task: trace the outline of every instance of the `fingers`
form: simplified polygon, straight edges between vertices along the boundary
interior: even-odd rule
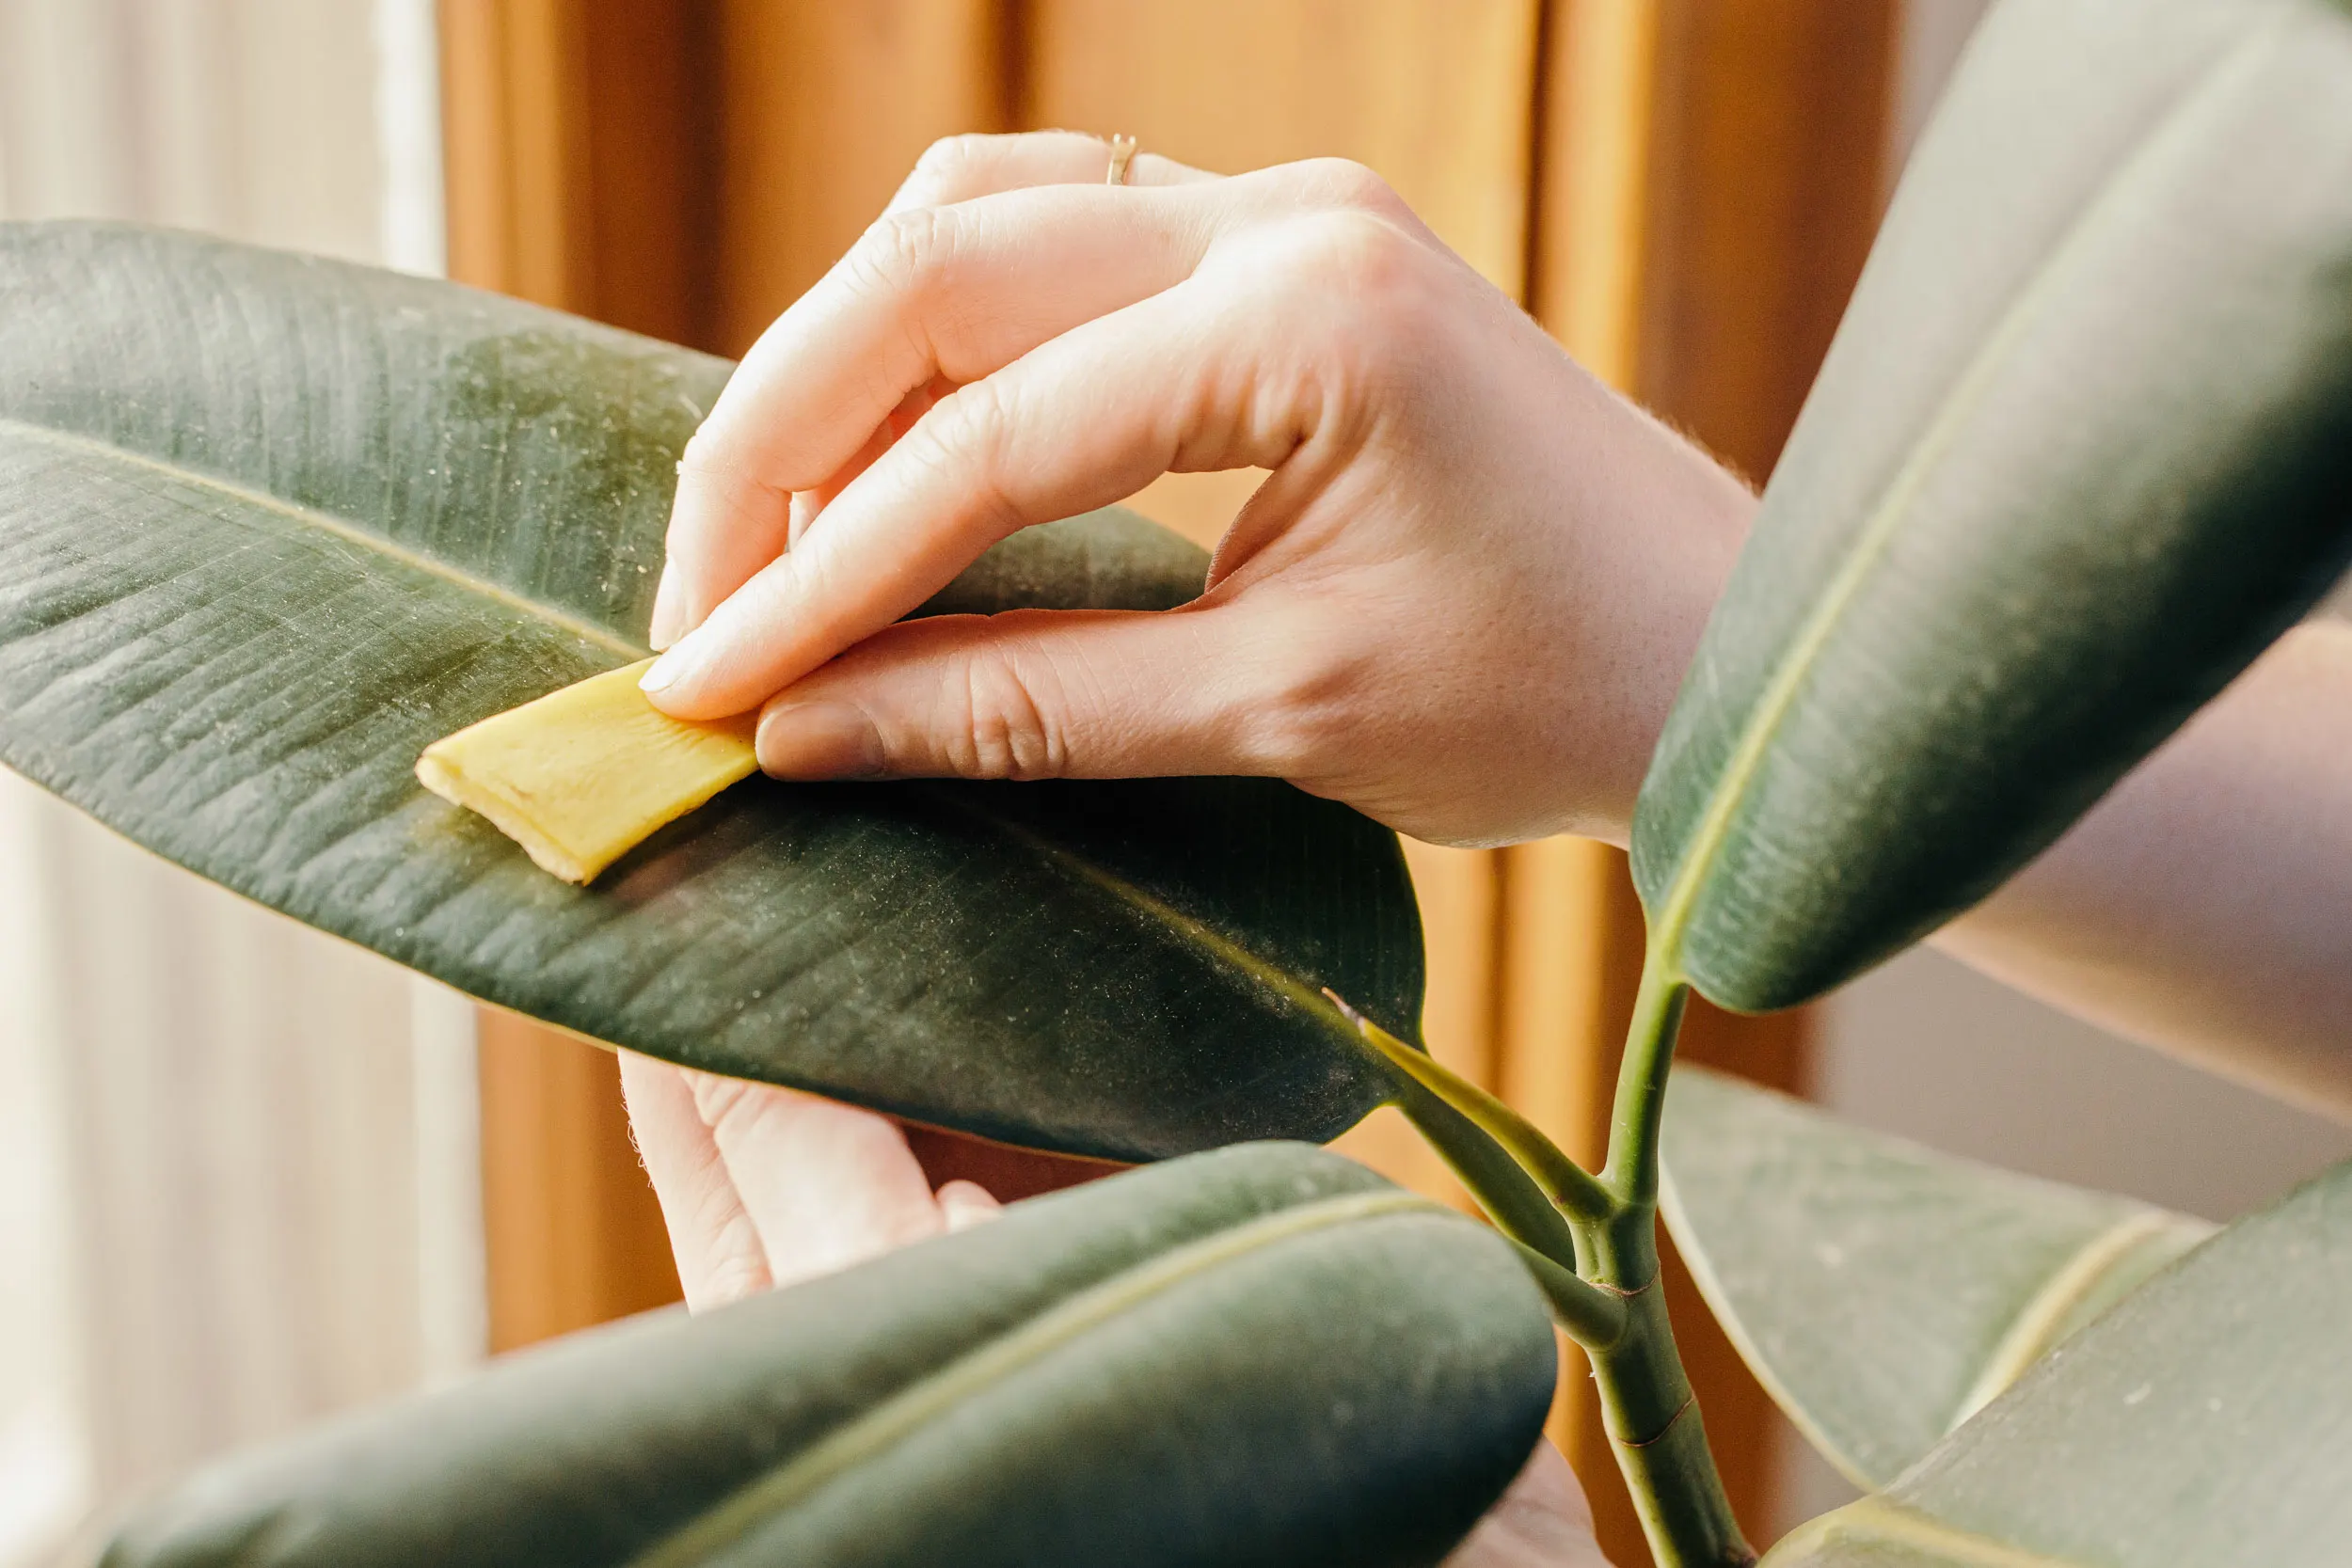
[[[957,1233],[997,1216],[1002,1211],[1002,1205],[983,1188],[971,1180],[956,1180],[944,1184],[938,1191],[936,1197],[946,1230],[950,1234]]]
[[[634,1141],[660,1200],[687,1304],[698,1312],[765,1290],[771,1284],[765,1248],[680,1069],[667,1063],[623,1051],[619,1055],[621,1078]]]
[[[770,702],[756,732],[760,766],[774,776],[804,780],[883,777],[1010,779],[1280,773],[1297,750],[1284,739],[1285,705],[1274,696],[1289,656],[1260,613],[1233,606],[1162,613],[1023,611],[914,621],[886,629]]]
[[[619,1064],[633,1134],[662,1207],[689,1309],[699,1311],[844,1268],[905,1243],[969,1227],[995,1215],[1002,1208],[987,1191],[968,1180],[950,1181],[933,1195],[897,1125],[879,1116],[796,1091],[694,1072],[625,1051]]]
[[[876,1115],[796,1091],[696,1072],[624,1051],[619,1067],[633,1135],[662,1208],[688,1306],[696,1312],[844,1268],[908,1243],[970,1227],[1000,1212],[997,1200],[971,1180],[950,1181],[934,1196],[897,1125]]]
[[[1104,139],[1073,132],[1051,131],[1010,135],[967,135],[942,139],[928,150],[887,207],[884,216],[924,208],[948,206],[1001,192],[1059,183],[1102,184],[1111,152]],[[764,493],[755,484],[739,497],[727,497],[730,481],[722,473],[707,482],[719,495],[719,515],[743,527],[739,548],[730,550],[723,539],[705,539],[691,520],[671,546],[675,569],[665,568],[654,609],[651,639],[655,648],[665,648],[703,617],[713,605],[776,552],[772,487]],[[1200,183],[1218,177],[1147,152],[1130,161],[1126,183],[1133,187]],[[791,500],[787,540],[797,538],[822,498],[805,486]],[[826,480],[825,488],[836,488],[872,459],[868,450]],[[706,450],[694,461],[723,468],[732,461],[724,449]],[[877,451],[904,429],[875,428],[868,443]],[[696,553],[697,545],[710,549],[707,560]],[[690,501],[703,509],[702,498],[690,494]]]
[[[969,135],[945,138],[929,148],[889,204],[887,211],[949,204],[1001,191],[1053,183],[1099,184],[1106,182],[1111,150],[1104,138],[1078,132],[1052,130],[1007,135]],[[1129,161],[1125,184],[1148,186],[1212,181],[1218,176],[1141,150]]]
[[[822,1275],[941,1232],[944,1225],[939,1205],[898,1126],[880,1116],[798,1091],[687,1070],[683,1077],[763,1246],[771,1281],[778,1287]]]
[[[939,380],[955,385],[982,377],[1072,327],[1169,287],[1189,274],[1210,232],[1205,208],[1173,194],[1061,185],[1018,190],[950,206],[909,207],[882,218],[821,281],[774,323],[747,355],[680,463],[653,640],[670,643],[788,544],[791,493],[821,487],[850,463],[908,395]]]
[[[1261,296],[1235,307],[1222,293],[1189,283],[1066,332],[981,382],[952,393],[839,495],[796,549],[770,562],[660,659],[642,683],[658,706],[678,718],[709,719],[744,711],[918,606],[986,548],[1021,528],[1115,502],[1172,467],[1277,467],[1312,430],[1328,406],[1308,376],[1289,369],[1268,339],[1269,302]]]

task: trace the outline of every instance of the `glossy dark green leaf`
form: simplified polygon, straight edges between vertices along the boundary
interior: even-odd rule
[[[2209,1223],[2124,1199],[1998,1170],[1843,1123],[1815,1108],[1726,1076],[1685,1067],[1673,1074],[1665,1129],[1663,1208],[1676,1241],[1715,1315],[1780,1406],[1820,1452],[1862,1488],[1883,1487],[2073,1334],[2213,1232]]]
[[[1747,1010],[1799,1003],[1901,947],[1980,896],[2053,838],[2320,594],[2352,552],[2352,12],[2329,0],[2023,0],[1987,19],[1916,155],[1662,737],[1635,817],[1632,866],[1661,950],[1710,998]]]
[[[692,1321],[664,1313],[510,1360],[460,1387],[390,1407],[203,1472],[130,1525],[106,1560],[110,1568],[435,1568],[774,1563],[916,1568],[1425,1564],[1437,1561],[1505,1487],[1535,1440],[1552,1397],[1556,1354],[1540,1296],[1504,1242],[1341,1158],[1297,1145],[1257,1145],[1174,1162],[1016,1207],[993,1224]]]
[[[2352,1559],[2352,1338],[2345,1325],[2352,1291],[2352,1164],[2312,1181],[2272,1209],[2233,1226],[2069,1340],[1884,1492],[1799,1529],[1766,1560],[1786,1568],[2335,1568]]]
[[[487,824],[422,792],[410,771],[425,744],[471,721],[640,655],[677,452],[729,372],[724,362],[448,284],[151,230],[64,224],[0,229],[0,759],[160,854],[255,899],[486,998],[596,1037],[712,1069],[794,1085],[1009,1141],[1112,1158],[1150,1158],[1261,1135],[1328,1138],[1384,1098],[1385,1083],[1317,989],[1329,985],[1399,1032],[1417,1022],[1422,982],[1419,923],[1394,836],[1348,810],[1267,780],[1179,780],[1025,785],[744,786],[659,836],[584,892],[543,875]],[[1167,609],[1198,594],[1206,559],[1173,534],[1115,511],[1032,531],[1003,545],[930,608],[971,612],[1027,604]]]

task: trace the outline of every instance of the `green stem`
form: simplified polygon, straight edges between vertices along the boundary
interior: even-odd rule
[[[1615,1090],[1609,1151],[1599,1180],[1622,1204],[1656,1209],[1659,1184],[1660,1139],[1667,1078],[1689,992],[1688,983],[1654,943],[1646,954]]]
[[[1656,1236],[1660,1140],[1666,1080],[1690,987],[1655,945],[1645,960],[1614,1099],[1609,1160],[1598,1179],[1581,1171],[1518,1113],[1376,1028],[1332,997],[1392,1069],[1400,1105],[1522,1254],[1563,1326],[1584,1346],[1593,1369],[1607,1433],[1659,1568],[1740,1568],[1756,1560],[1732,1514],[1669,1323],[1660,1282]]]
[[[1393,1069],[1407,1076],[1446,1103],[1505,1151],[1553,1204],[1571,1216],[1597,1221],[1608,1219],[1616,1211],[1616,1201],[1602,1183],[1562,1151],[1534,1124],[1491,1094],[1452,1071],[1429,1054],[1406,1044],[1354,1009],[1327,987],[1324,993]]]
[[[1680,1362],[1659,1283],[1654,1275],[1649,1285],[1626,1297],[1627,1329],[1614,1347],[1588,1353],[1599,1395],[1604,1425],[1658,1568],[1743,1568],[1756,1560],[1734,1517],[1704,1431],[1700,1408]]]
[[[1630,1491],[1658,1568],[1742,1568],[1756,1560],[1732,1514],[1669,1323],[1660,1279],[1656,1235],[1661,1133],[1666,1082],[1690,989],[1670,957],[1654,942],[1645,961],[1616,1088],[1608,1162],[1597,1180],[1576,1165],[1522,1116],[1383,1031],[1326,992],[1391,1069],[1399,1104],[1521,1254],[1562,1325],[1587,1349],[1613,1452]]]
[[[1579,1235],[1521,1167],[1466,1117],[1410,1078],[1400,1079],[1395,1102],[1455,1174],[1501,1232],[1515,1242],[1563,1265],[1574,1266],[1579,1255]]]
[[[1622,1340],[1629,1320],[1624,1298],[1591,1285],[1576,1274],[1522,1243],[1513,1243],[1550,1304],[1555,1321],[1591,1354],[1606,1350]]]
[[[1615,1345],[1590,1354],[1607,1432],[1659,1568],[1738,1568],[1756,1559],[1738,1528],[1704,1433],[1701,1414],[1676,1347],[1660,1282],[1656,1235],[1661,1137],[1667,1079],[1689,993],[1688,982],[1655,941],[1646,956],[1616,1085],[1609,1155],[1600,1177],[1621,1205],[1620,1216],[1585,1241],[1589,1255],[1588,1278],[1624,1292],[1628,1310],[1627,1331]]]

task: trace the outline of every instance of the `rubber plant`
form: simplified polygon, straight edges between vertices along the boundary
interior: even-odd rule
[[[1774,1561],[1883,1565],[2336,1560],[2352,1531],[2352,1364],[2336,1327],[2352,1274],[2352,1166],[2208,1241],[2197,1222],[1934,1160],[1720,1080],[1667,1077],[1687,995],[1760,1010],[1814,998],[1965,909],[2053,839],[2311,605],[2352,558],[2352,10],[2333,0],[2012,0],[1986,20],[1916,156],[1658,748],[1632,831],[1649,944],[1603,1167],[1588,1172],[1416,1046],[1420,931],[1394,840],[1353,813],[1267,781],[790,788],[755,780],[653,837],[587,890],[547,878],[483,823],[419,790],[410,769],[428,741],[642,653],[672,461],[728,372],[721,361],[446,285],[150,230],[61,224],[0,230],[0,759],[159,852],[265,904],[580,1035],[1028,1146],[1162,1164],[1024,1207],[1002,1222],[727,1312],[613,1328],[202,1475],[125,1528],[114,1562],[1433,1563],[1499,1494],[1538,1430],[1555,1374],[1546,1309],[1589,1354],[1620,1463],[1661,1565],[1747,1562],[1655,1284],[1661,1204],[1724,1324],[1803,1429],[1873,1495],[1782,1542]],[[1043,605],[1174,609],[1200,588],[1202,557],[1136,518],[1110,512],[1034,530],[992,552],[925,613]],[[1495,1222],[1480,1228],[1295,1142],[1321,1142],[1383,1101],[1405,1108]]]

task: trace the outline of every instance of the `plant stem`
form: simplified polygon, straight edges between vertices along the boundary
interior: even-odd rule
[[[1597,1386],[1605,1427],[1659,1568],[1740,1568],[1756,1560],[1731,1512],[1671,1329],[1661,1286],[1656,1237],[1660,1148],[1665,1085],[1690,988],[1672,961],[1654,946],[1646,957],[1613,1103],[1609,1160],[1598,1179],[1578,1167],[1532,1124],[1491,1096],[1384,1034],[1333,997],[1391,1069],[1400,1105],[1508,1237],[1520,1245],[1558,1320],[1586,1350]]]
[[[1600,1179],[1621,1205],[1615,1219],[1583,1241],[1591,1255],[1586,1278],[1625,1292],[1628,1328],[1616,1346],[1591,1354],[1605,1426],[1659,1568],[1741,1568],[1756,1560],[1737,1525],[1704,1433],[1702,1417],[1676,1348],[1661,1283],[1656,1237],[1661,1138],[1666,1083],[1689,993],[1688,982],[1654,942],[1646,955],[1616,1085],[1609,1155]]]
[[[1514,1241],[1523,1261],[1550,1302],[1555,1322],[1590,1354],[1613,1346],[1623,1338],[1629,1318],[1624,1298],[1599,1289],[1532,1247]]]
[[[1600,1180],[1622,1202],[1656,1208],[1659,1180],[1659,1147],[1667,1078],[1690,989],[1670,960],[1653,944],[1645,956],[1614,1096],[1608,1157]]]
[[[1506,1152],[1518,1168],[1536,1183],[1549,1202],[1572,1216],[1597,1222],[1613,1214],[1616,1204],[1608,1188],[1562,1151],[1531,1122],[1493,1095],[1463,1079],[1424,1052],[1405,1044],[1354,1009],[1327,987],[1323,992],[1357,1028],[1359,1034],[1394,1067],[1440,1100]]]
[[[1743,1568],[1756,1560],[1730,1509],[1704,1429],[1700,1408],[1679,1360],[1660,1284],[1654,1274],[1650,1284],[1627,1299],[1628,1328],[1614,1348],[1588,1353],[1600,1398],[1604,1429],[1641,1520],[1657,1568]]]
[[[1400,1081],[1395,1102],[1455,1174],[1502,1235],[1574,1271],[1580,1245],[1578,1235],[1565,1217],[1546,1198],[1527,1173],[1470,1120],[1412,1079]]]

